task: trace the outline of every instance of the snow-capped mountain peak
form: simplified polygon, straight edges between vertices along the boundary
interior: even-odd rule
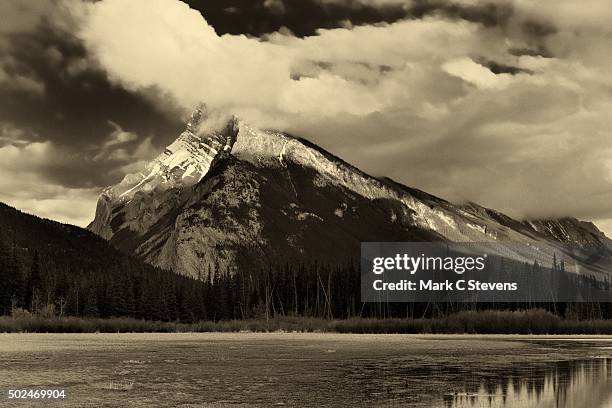
[[[147,165],[144,170],[138,173],[128,175],[117,185],[105,190],[104,194],[112,200],[123,202],[129,201],[139,192],[148,192],[158,189],[164,190],[181,186],[188,186],[198,183],[208,172],[216,160],[230,152],[238,132],[238,122],[236,118],[232,118],[227,124],[225,128],[218,131],[202,131],[201,125],[206,116],[206,111],[203,107],[195,110],[191,117],[184,132],[158,156]]]
[[[360,241],[408,241],[437,240],[483,242],[535,242],[546,256],[552,256],[562,236],[564,242],[609,245],[608,239],[577,221],[523,222],[474,204],[457,205],[385,178],[372,177],[312,143],[280,132],[258,129],[233,117],[217,129],[208,125],[205,110],[197,109],[184,132],[140,173],[126,176],[122,182],[105,190],[99,200],[95,218],[89,228],[125,251],[132,252],[155,265],[195,277],[220,268],[226,273],[242,265],[263,267],[270,262],[304,262],[315,259],[329,262],[358,257]]]

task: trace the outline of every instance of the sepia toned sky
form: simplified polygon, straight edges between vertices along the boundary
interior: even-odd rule
[[[520,218],[573,216],[595,221],[610,234],[612,227],[612,79],[608,72],[612,62],[612,8],[606,0],[231,0],[224,1],[190,0],[22,0],[0,2],[0,153],[0,201],[49,218],[85,226],[92,219],[98,193],[157,154],[178,135],[193,106],[204,101],[213,112],[236,114],[257,126],[275,128],[304,136],[373,175],[383,175],[453,201],[474,201]]]

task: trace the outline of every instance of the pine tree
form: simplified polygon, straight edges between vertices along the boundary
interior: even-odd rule
[[[10,311],[11,305],[12,289],[9,280],[8,272],[6,268],[5,261],[0,252],[0,282],[2,282],[2,285],[0,285],[0,314],[8,314]],[[0,246],[0,251],[2,248]]]
[[[41,306],[42,298],[42,280],[40,266],[40,261],[38,251],[35,251],[34,254],[29,274],[28,275],[28,283],[26,287],[27,292],[26,299],[27,304],[32,312],[34,312]]]
[[[84,315],[90,317],[99,317],[98,296],[94,287],[93,286],[88,289],[87,295],[87,299],[86,297],[83,313]]]
[[[175,288],[174,285],[168,285],[165,295],[165,301],[167,312],[167,319],[174,322],[178,317],[178,304],[175,292]]]

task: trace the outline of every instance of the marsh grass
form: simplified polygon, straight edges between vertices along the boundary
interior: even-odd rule
[[[0,332],[10,333],[17,332],[68,333],[119,333],[142,332],[168,333],[195,332],[304,332],[369,333],[442,334],[612,334],[612,320],[575,320],[563,319],[547,311],[540,309],[517,311],[465,311],[452,314],[446,317],[421,319],[392,319],[355,318],[340,320],[331,320],[307,317],[277,317],[270,319],[233,320],[216,322],[208,321],[193,323],[150,321],[127,318],[98,319],[73,317],[54,317],[25,314],[0,317]]]

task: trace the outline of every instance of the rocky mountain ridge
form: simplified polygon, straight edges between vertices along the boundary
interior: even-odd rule
[[[421,191],[404,186],[389,179],[372,177],[308,141],[279,132],[256,129],[234,117],[217,131],[202,125],[206,113],[197,109],[182,135],[140,173],[126,176],[122,182],[105,190],[99,200],[95,218],[89,228],[123,251],[133,253],[152,264],[193,277],[204,277],[218,269],[228,274],[240,267],[263,267],[270,263],[339,262],[358,258],[360,241],[386,241],[439,240],[474,242],[532,242],[549,249],[542,251],[550,257],[558,245],[571,244],[610,247],[610,241],[594,225],[573,219],[520,221],[473,203],[457,205]]]

